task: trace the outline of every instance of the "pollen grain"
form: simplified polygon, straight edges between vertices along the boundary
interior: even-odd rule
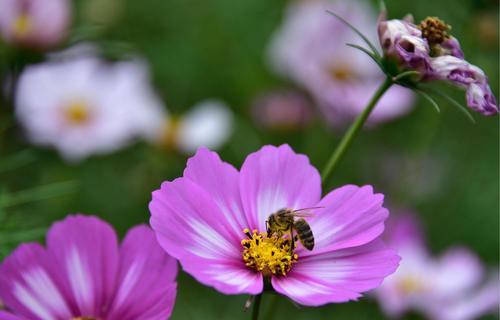
[[[243,260],[247,267],[251,268],[260,272],[265,276],[272,276],[279,275],[284,276],[290,271],[292,266],[298,259],[298,255],[292,251],[290,239],[280,237],[275,234],[268,236],[267,233],[261,232],[253,229],[252,234],[249,229],[242,230],[247,236],[248,238],[241,241],[243,248],[243,252],[242,254]]]

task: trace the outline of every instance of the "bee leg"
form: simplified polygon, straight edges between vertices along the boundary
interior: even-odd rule
[[[270,237],[271,235],[271,231],[268,220],[266,220],[265,223],[267,233],[267,237]]]
[[[290,249],[290,253],[294,253],[293,252],[295,248],[295,242],[293,234],[293,229],[294,228],[290,227],[290,238],[291,244]]]

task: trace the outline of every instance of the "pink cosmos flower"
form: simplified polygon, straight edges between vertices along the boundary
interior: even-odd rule
[[[375,294],[385,313],[390,317],[397,318],[411,310],[418,311],[431,319],[442,320],[471,320],[496,309],[499,303],[498,288],[498,280],[490,282],[481,287],[485,277],[483,267],[477,257],[471,252],[464,248],[457,248],[451,249],[438,258],[432,257],[425,246],[423,236],[415,216],[407,214],[392,220],[387,227],[388,245],[397,249],[402,258],[401,265],[395,273],[387,278],[381,286],[375,290]]]
[[[183,177],[162,183],[160,190],[154,191],[149,207],[152,215],[150,222],[160,244],[169,254],[178,259],[185,270],[203,284],[214,287],[224,294],[259,294],[263,292],[265,283],[272,286],[274,290],[301,304],[313,306],[358,299],[362,293],[378,286],[384,278],[396,270],[400,258],[392,250],[387,248],[379,238],[384,229],[384,221],[390,213],[383,206],[383,194],[374,194],[371,186],[362,187],[347,185],[332,191],[322,198],[320,176],[306,156],[295,153],[287,144],[279,147],[266,146],[247,157],[240,171],[222,161],[216,153],[202,147],[188,162]],[[308,251],[296,242],[296,248],[292,250],[290,238],[266,233],[266,221],[271,214],[282,208],[300,209],[320,206],[313,211],[313,217],[307,219],[314,236],[315,245],[312,251]]]
[[[55,319],[60,320],[105,319],[109,320],[164,319],[168,318],[172,311],[176,294],[176,284],[175,280],[177,269],[176,261],[163,252],[158,245],[150,228],[146,226],[137,226],[130,230],[119,247],[114,229],[108,224],[95,217],[76,215],[54,224],[48,232],[45,248],[36,243],[22,244],[0,265],[0,300],[3,301],[8,311],[0,311],[0,320],[42,320]]]
[[[333,17],[327,10],[333,11],[354,24],[370,39],[377,39],[372,27],[376,24],[376,15],[372,8],[360,1],[340,0],[333,1],[323,0],[305,0],[292,2],[285,14],[284,22],[274,35],[270,43],[269,54],[270,63],[275,72],[289,78],[310,92],[331,124],[335,126],[345,126],[363,110],[376,89],[384,79],[384,74],[365,54],[346,45],[346,43],[361,44],[358,36],[350,29]],[[385,94],[370,116],[369,123],[375,124],[401,116],[411,109],[413,102],[413,93],[404,87],[395,86]]]
[[[56,45],[67,35],[69,25],[71,18],[71,2],[68,0],[46,0],[42,1],[34,0],[0,0],[0,32],[5,40],[8,42],[30,47],[44,48]]]
[[[413,24],[413,18],[409,16],[402,20],[381,20],[378,25],[379,40],[384,51],[385,57],[395,61],[401,70],[414,70],[420,72],[419,81],[443,80],[466,90],[466,97],[467,105],[472,109],[486,116],[496,115],[498,111],[497,103],[489,85],[485,73],[479,68],[466,61],[458,40],[449,34],[451,27],[436,17],[428,17],[417,25]]]

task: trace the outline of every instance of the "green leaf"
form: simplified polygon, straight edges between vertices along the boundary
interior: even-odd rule
[[[346,44],[346,45],[353,48],[357,49],[363,52],[369,56],[383,71],[384,69],[381,60],[377,56],[376,57],[374,53],[363,47],[355,44],[349,43]]]
[[[364,34],[342,17],[331,11],[327,10],[328,13],[332,15],[338,19],[352,30],[361,37],[366,44],[370,47],[373,52],[374,55],[378,58],[380,58],[380,54],[377,50],[375,46],[372,44]]]
[[[401,73],[397,75],[392,78],[394,82],[397,82],[407,77],[415,76],[419,76],[420,74],[420,72],[412,70],[408,71],[406,71]]]
[[[455,106],[474,124],[476,124],[476,122],[474,118],[467,108],[457,101],[450,96],[444,93],[439,91],[432,88],[426,88],[426,90],[430,92],[443,98]]]
[[[8,171],[13,170],[26,165],[34,161],[36,157],[34,151],[27,149],[14,154],[0,160],[0,173]]]
[[[436,101],[428,94],[424,91],[419,89],[415,89],[418,93],[431,103],[431,104],[436,110],[439,114],[441,112],[440,109],[440,108]]]
[[[59,196],[70,193],[75,192],[78,184],[74,181],[67,181],[65,182],[60,182],[46,185],[26,190],[20,191],[16,193],[10,195],[5,193],[0,200],[0,205],[4,208],[22,204],[29,202],[37,201]]]

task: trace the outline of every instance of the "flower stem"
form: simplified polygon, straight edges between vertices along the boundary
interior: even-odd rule
[[[259,316],[259,312],[263,293],[260,294],[255,296],[253,303],[252,320],[258,320]]]
[[[323,184],[330,176],[336,166],[343,156],[355,137],[366,121],[371,112],[385,92],[391,87],[394,82],[389,76],[385,80],[375,93],[362,113],[358,116],[354,122],[349,128],[342,138],[339,144],[331,156],[323,170],[321,175]]]

